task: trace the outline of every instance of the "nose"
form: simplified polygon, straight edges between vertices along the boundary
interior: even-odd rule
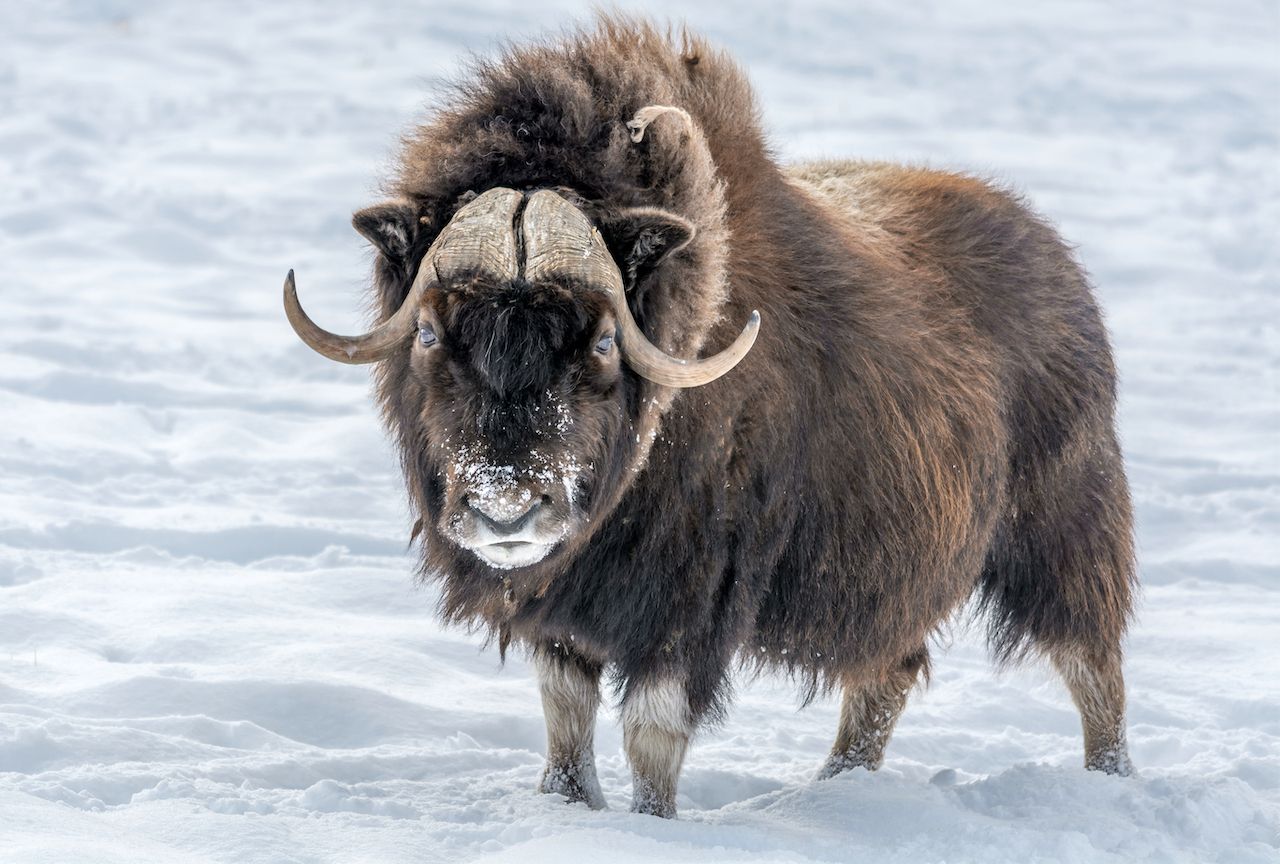
[[[531,521],[547,499],[546,495],[533,499],[528,504],[496,500],[474,500],[468,498],[467,504],[479,520],[498,536],[509,536],[517,533]]]

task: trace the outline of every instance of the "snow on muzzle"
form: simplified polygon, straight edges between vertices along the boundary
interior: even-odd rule
[[[522,464],[495,464],[469,448],[460,448],[449,471],[449,505],[442,517],[441,533],[463,548],[469,550],[490,566],[500,569],[511,569],[532,565],[544,559],[569,535],[576,520],[575,500],[581,467],[572,455],[549,456],[535,449]]]

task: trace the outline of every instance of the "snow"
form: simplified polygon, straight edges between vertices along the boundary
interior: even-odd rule
[[[537,691],[525,660],[479,651],[479,638],[435,623],[433,590],[413,588],[401,478],[370,401],[367,372],[320,360],[294,338],[280,309],[280,280],[295,266],[315,320],[343,332],[361,322],[370,252],[347,223],[351,211],[374,201],[399,135],[464,56],[586,15],[576,2],[182,4],[86,0],[0,6],[0,722],[0,861],[15,862],[769,861],[1280,861],[1280,316],[1280,10],[1272,0],[991,3],[826,2],[799,8],[757,0],[692,11],[663,0],[645,8],[688,20],[734,52],[752,74],[778,151],[788,158],[848,154],[973,169],[1022,188],[1079,248],[1099,287],[1123,370],[1121,425],[1137,507],[1144,599],[1129,643],[1130,739],[1139,774],[1125,780],[1084,773],[1077,717],[1062,686],[1044,667],[993,672],[976,633],[960,625],[936,649],[934,684],[913,696],[881,769],[812,782],[834,735],[836,706],[827,700],[802,711],[784,680],[743,681],[729,721],[696,740],[681,782],[678,822],[633,815],[615,708],[602,712],[596,745],[606,813],[535,794],[544,745]]]

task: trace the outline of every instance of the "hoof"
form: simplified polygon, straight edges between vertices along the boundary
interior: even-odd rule
[[[650,801],[634,801],[630,812],[646,815],[654,816],[665,819],[676,819],[677,811],[674,803]]]
[[[874,762],[864,757],[853,754],[832,754],[816,774],[815,780],[824,780],[856,768],[862,768],[868,771],[875,771],[881,766],[882,759]]]
[[[607,805],[595,774],[594,767],[588,769],[572,766],[548,766],[538,787],[539,793],[563,795],[567,803],[585,803],[591,810],[607,810]]]
[[[633,780],[633,795],[632,812],[667,819],[674,819],[677,813],[674,792],[663,794],[654,789],[651,784],[638,780]]]
[[[1086,770],[1097,771],[1110,775],[1125,777],[1132,776],[1135,770],[1127,750],[1109,750],[1089,755],[1086,759],[1085,766]]]

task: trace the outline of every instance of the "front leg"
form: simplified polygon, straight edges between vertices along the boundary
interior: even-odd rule
[[[594,726],[600,698],[599,685],[601,666],[577,655],[552,646],[541,646],[535,650],[534,663],[537,670],[548,739],[548,761],[538,791],[563,795],[571,802],[584,802],[593,809],[605,809],[606,803],[597,778],[593,749]]]
[[[668,818],[676,816],[675,799],[679,774],[694,725],[694,719],[683,678],[658,676],[628,683],[621,712],[625,748],[633,773],[633,811]]]

